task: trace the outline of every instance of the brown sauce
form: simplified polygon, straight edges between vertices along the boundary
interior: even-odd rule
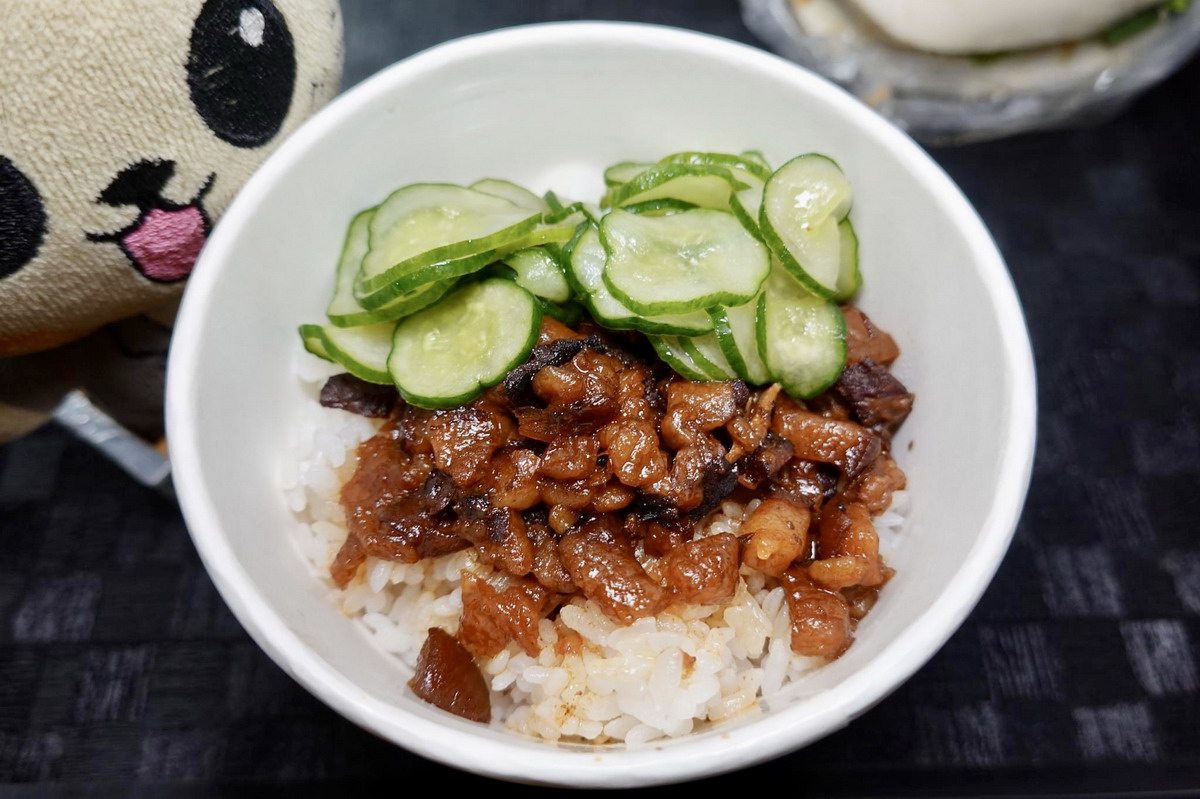
[[[410,563],[473,546],[488,575],[464,575],[462,618],[457,638],[433,629],[412,684],[419,696],[461,716],[485,721],[478,697],[488,693],[474,658],[490,658],[514,640],[529,655],[537,655],[539,622],[577,594],[591,599],[617,624],[628,624],[679,603],[717,603],[733,596],[741,567],[753,568],[784,585],[792,626],[791,649],[805,655],[835,658],[851,645],[855,623],[867,613],[888,577],[871,520],[906,483],[890,454],[890,434],[911,409],[912,397],[885,367],[900,351],[858,309],[846,308],[851,365],[840,381],[823,396],[803,403],[786,396],[775,385],[753,390],[740,381],[697,383],[679,378],[628,336],[600,331],[585,323],[576,332],[548,319],[530,361],[468,406],[433,412],[398,404],[378,435],[359,446],[357,468],[340,493],[350,533],[330,572],[342,588],[356,576],[368,556]],[[692,540],[692,530],[727,498],[744,503],[756,497],[764,501],[743,520],[738,536],[728,533]],[[560,646],[579,647],[569,636]]]

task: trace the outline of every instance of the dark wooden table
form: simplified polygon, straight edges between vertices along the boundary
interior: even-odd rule
[[[803,795],[1076,794],[1109,795],[1200,790],[1200,152],[1197,145],[1200,62],[1194,62],[1106,127],[1040,134],[933,153],[982,212],[1006,256],[1027,313],[1039,369],[1039,450],[1028,504],[1012,550],[978,609],[938,655],[900,690],[853,725],[804,750],[710,784],[731,789],[744,779]],[[265,658],[235,622],[202,569],[174,504],[134,484],[102,456],[57,428],[49,427],[0,449],[0,796],[204,796],[348,793],[351,788],[411,791],[419,778],[435,778],[440,790],[496,788],[489,782],[416,757],[360,731],[309,696]],[[346,86],[419,49],[464,34],[534,21],[593,18],[638,20],[693,28],[754,44],[733,0],[531,0],[527,2],[344,0],[347,38]]]

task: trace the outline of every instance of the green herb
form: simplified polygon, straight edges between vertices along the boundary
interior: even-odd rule
[[[1100,35],[1101,40],[1110,46],[1115,46],[1141,33],[1156,24],[1162,15],[1163,7],[1146,10],[1129,17],[1115,24]]]
[[[1007,50],[970,54],[969,57],[973,64],[980,66],[984,66],[989,65],[997,61],[1008,57],[1014,54],[1015,51]]]
[[[1161,6],[1145,10],[1118,22],[1098,36],[1105,43],[1111,46],[1119,44],[1146,30],[1154,25],[1167,14],[1181,14],[1187,11],[1193,0],[1166,0]]]
[[[1190,8],[1193,0],[1165,0],[1161,5],[1137,13],[1119,21],[1101,33],[1096,35],[1096,39],[1110,46],[1115,46],[1149,29],[1168,14],[1183,14]],[[966,55],[975,66],[986,66],[1013,55],[1018,51],[1003,50],[999,51],[975,53]]]

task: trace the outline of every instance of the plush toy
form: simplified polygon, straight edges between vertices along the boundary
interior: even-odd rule
[[[208,233],[242,183],[279,142],[337,91],[342,63],[341,19],[336,0],[0,0],[0,441],[18,435],[42,421],[64,392],[83,385],[118,415],[153,415],[161,396],[162,357],[173,309]]]

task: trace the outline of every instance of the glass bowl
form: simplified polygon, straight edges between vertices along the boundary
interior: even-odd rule
[[[865,18],[839,0],[741,0],[745,24],[776,51],[831,78],[926,144],[954,144],[991,139],[1026,131],[1105,121],[1118,113],[1141,92],[1165,78],[1186,61],[1200,45],[1200,4],[1193,4],[1184,13],[1170,15],[1148,29],[1111,43],[1099,37],[1073,43],[1000,54],[949,56],[917,51],[889,40]]]

